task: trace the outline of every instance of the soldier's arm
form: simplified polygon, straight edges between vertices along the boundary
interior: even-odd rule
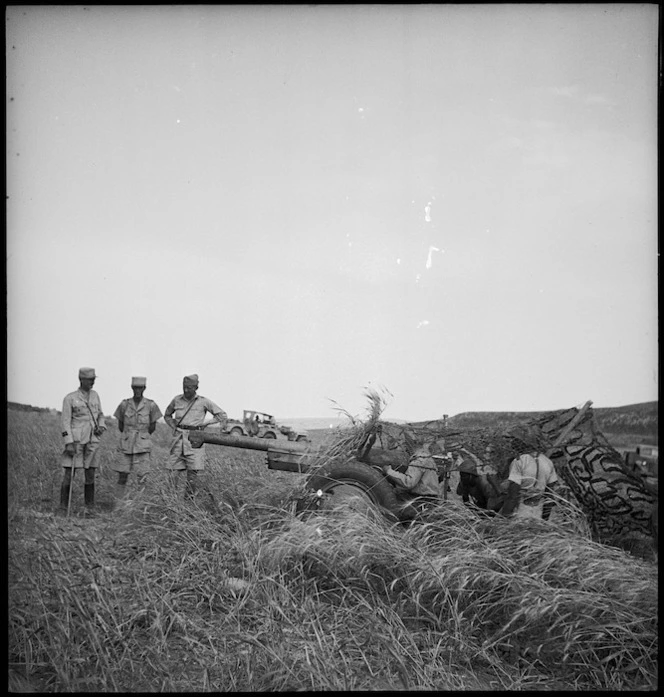
[[[125,401],[123,400],[117,408],[114,413],[114,417],[118,420],[118,430],[123,433],[124,427],[124,407]]]
[[[172,415],[173,415],[175,408],[174,401],[172,400],[167,407],[164,416],[165,421],[172,429],[176,429],[176,422]]]
[[[500,515],[507,517],[511,515],[517,507],[519,502],[520,484],[513,480],[517,479],[520,483],[521,478],[518,468],[520,460],[515,458],[510,465],[510,472],[508,480],[508,487],[504,503],[500,511]]]
[[[98,419],[98,428],[103,431],[106,430],[105,418],[100,401],[98,401],[99,410]]]
[[[151,434],[155,431],[157,422],[162,415],[162,414],[158,406],[155,402],[152,402],[150,412],[150,421],[148,429],[149,434]]]
[[[411,462],[405,473],[398,472],[391,467],[386,468],[386,474],[389,478],[397,481],[403,485],[406,489],[410,490],[417,485],[417,483],[421,480],[423,473],[423,468],[417,466],[413,466],[412,462]]]
[[[68,394],[63,401],[61,422],[62,426],[62,436],[64,440],[65,447],[69,444],[74,444],[74,439],[72,431],[71,416],[71,410],[72,410],[70,398]]]
[[[500,511],[500,514],[505,517],[511,516],[518,504],[519,498],[520,485],[512,481],[509,481],[505,501]]]
[[[212,414],[215,420],[221,424],[222,428],[226,428],[228,419],[226,412],[213,402],[211,400],[207,400],[206,404],[204,405],[206,410]]]

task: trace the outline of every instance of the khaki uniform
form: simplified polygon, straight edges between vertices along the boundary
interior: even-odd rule
[[[169,404],[164,415],[166,419],[174,419],[178,425],[188,427],[187,429],[175,428],[171,444],[167,470],[190,470],[199,471],[204,469],[205,463],[205,446],[198,448],[193,448],[187,436],[187,431],[193,428],[199,428],[203,426],[206,413],[210,413],[214,416],[221,415],[224,419],[228,416],[220,407],[206,397],[197,395],[190,401],[181,394],[173,398]]]
[[[148,429],[150,424],[158,421],[162,414],[157,404],[148,398],[143,398],[137,405],[133,398],[129,398],[122,401],[114,413],[114,417],[124,423],[120,446],[123,454],[123,459],[119,462],[115,462],[111,466],[116,472],[134,472],[140,477],[145,476],[149,470],[152,441]]]
[[[72,443],[77,444],[77,453],[73,456],[63,452],[61,465],[66,468],[71,468],[73,463],[74,468],[83,468],[87,469],[96,467],[96,455],[99,442],[99,438],[95,433],[96,428],[105,428],[105,421],[99,397],[96,391],[92,390],[87,393],[79,389],[74,392],[67,394],[63,401],[61,422],[62,426],[62,435],[65,445]]]

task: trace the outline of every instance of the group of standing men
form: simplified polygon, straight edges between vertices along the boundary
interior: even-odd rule
[[[99,395],[93,388],[97,376],[94,368],[84,367],[78,371],[79,388],[64,397],[62,412],[62,436],[64,440],[62,463],[64,474],[61,487],[60,507],[63,512],[70,512],[73,478],[76,470],[84,469],[84,503],[88,513],[94,512],[95,494],[95,476],[100,438],[107,429]],[[186,496],[191,498],[195,494],[198,474],[205,466],[204,447],[194,449],[186,436],[186,431],[202,429],[207,412],[225,428],[227,422],[227,413],[209,399],[197,394],[199,382],[197,374],[183,377],[183,393],[173,398],[166,409],[164,420],[173,430],[167,469],[171,471],[175,485],[182,472],[187,471]],[[113,462],[111,466],[118,474],[115,497],[123,498],[129,476],[132,472],[143,485],[150,469],[152,443],[151,436],[162,413],[157,404],[144,396],[146,385],[146,377],[133,377],[131,381],[133,396],[122,401],[114,413],[121,436],[122,458]]]

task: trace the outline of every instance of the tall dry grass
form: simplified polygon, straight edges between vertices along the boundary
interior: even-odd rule
[[[304,477],[267,470],[262,454],[208,447],[208,464],[197,501],[189,504],[172,487],[164,469],[168,433],[157,434],[154,472],[143,492],[132,486],[128,499],[111,509],[114,475],[108,466],[116,455],[117,433],[109,432],[102,445],[102,468],[97,487],[102,513],[95,519],[53,517],[61,473],[56,455],[61,447],[57,421],[45,414],[9,413],[8,453],[9,685],[16,691],[230,691],[475,689],[524,690],[656,689],[657,681],[658,628],[657,566],[593,542],[573,506],[558,511],[557,522],[520,522],[481,518],[453,499],[435,509],[419,524],[406,527],[346,508],[304,518],[293,515],[293,495]]]

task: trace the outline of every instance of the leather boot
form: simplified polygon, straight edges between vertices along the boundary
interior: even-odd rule
[[[90,509],[94,509],[94,483],[90,484],[85,483],[84,488],[84,500],[86,508]]]
[[[60,511],[66,513],[68,508],[69,498],[70,485],[63,484],[61,485],[60,500]]]

